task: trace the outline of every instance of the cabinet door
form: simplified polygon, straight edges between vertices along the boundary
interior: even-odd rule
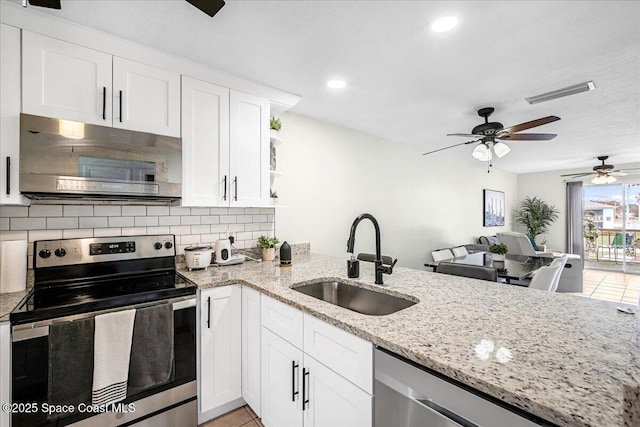
[[[113,126],[133,130],[176,137],[180,137],[180,74],[117,57],[113,57]]]
[[[232,189],[230,206],[266,206],[270,205],[269,194],[269,101],[264,99],[231,90],[230,95],[230,170]]]
[[[10,391],[11,383],[11,353],[10,330],[10,322],[0,322],[0,403],[10,403],[11,401]],[[10,426],[10,412],[2,410],[4,411],[0,411],[0,426]],[[4,38],[4,33],[1,34]]]
[[[182,206],[228,206],[230,197],[229,186],[229,89],[198,80],[182,76],[182,125],[183,183]]]
[[[78,121],[94,124],[111,126],[112,68],[112,56],[104,53],[59,40],[26,31],[23,32],[22,94],[23,98],[22,109],[24,113]]]
[[[241,397],[241,287],[236,285],[200,291],[200,302],[199,401],[201,413],[209,411]]]
[[[262,328],[262,396],[261,400],[262,422],[266,427],[302,427],[303,421],[301,407],[302,364],[303,352],[265,328]]]
[[[260,293],[244,285],[242,288],[242,397],[258,416],[261,415],[260,405],[261,399],[260,395],[261,391],[261,340]]]
[[[0,23],[0,155],[0,204],[22,204],[23,200],[19,192],[19,152],[20,120],[20,29]]]
[[[304,407],[304,427],[333,427],[338,426],[361,427],[372,427],[372,396],[337,374],[306,354],[304,363],[306,375],[303,383],[305,388],[304,393],[305,400],[309,401]]]

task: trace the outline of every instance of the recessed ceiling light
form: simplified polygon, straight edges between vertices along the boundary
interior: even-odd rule
[[[436,20],[432,23],[431,28],[434,32],[446,32],[451,30],[457,25],[458,21],[457,17],[450,16],[446,16]]]
[[[341,89],[345,87],[346,86],[346,82],[342,80],[330,80],[327,82],[327,86],[330,88],[335,89]]]

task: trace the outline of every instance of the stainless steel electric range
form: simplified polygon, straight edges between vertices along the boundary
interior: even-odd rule
[[[12,402],[17,410],[12,415],[12,427],[84,425],[90,426],[149,425],[197,426],[196,373],[196,287],[180,279],[175,272],[175,237],[171,235],[155,235],[34,241],[34,287],[10,315],[12,330]],[[173,324],[145,325],[160,331],[173,329],[169,340],[173,346],[170,380],[145,389],[129,390],[125,399],[110,408],[91,406],[90,391],[80,383],[91,384],[91,364],[94,357],[92,320],[104,314],[136,309],[136,315],[142,310],[168,304],[173,311]],[[61,326],[82,325],[83,329],[76,328],[75,335],[60,336]],[[81,362],[88,375],[74,377],[78,372],[72,368]],[[68,384],[60,377],[59,372],[69,372]],[[129,376],[136,375],[131,364]],[[153,361],[154,354],[149,354],[149,360]],[[152,333],[147,340],[154,340]],[[61,354],[68,359],[60,360]]]

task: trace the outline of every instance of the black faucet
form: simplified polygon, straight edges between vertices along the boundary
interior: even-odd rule
[[[376,249],[375,268],[375,284],[383,284],[383,274],[392,274],[394,265],[398,262],[396,258],[390,266],[383,266],[381,256],[380,229],[377,221],[371,214],[365,213],[358,216],[354,221],[351,227],[350,234],[347,244],[347,252],[353,254],[355,242],[355,234],[358,224],[364,219],[368,219],[373,223],[375,230]]]

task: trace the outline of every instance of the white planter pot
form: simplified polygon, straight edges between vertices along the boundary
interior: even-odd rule
[[[262,252],[262,260],[265,261],[273,261],[275,258],[275,248],[269,248],[267,249],[263,249]]]
[[[505,255],[503,254],[497,254],[493,253],[492,255],[493,261],[504,261],[505,257]]]

